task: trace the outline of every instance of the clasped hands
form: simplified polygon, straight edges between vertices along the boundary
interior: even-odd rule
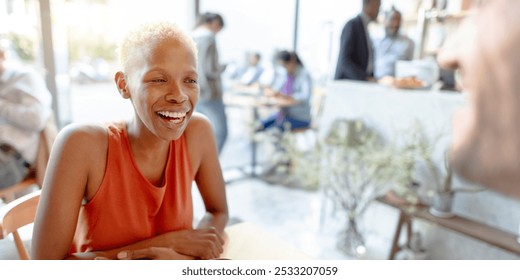
[[[122,260],[137,260],[141,259],[154,260],[182,260],[205,259],[215,259],[220,257],[224,250],[224,237],[213,227],[204,229],[186,230],[170,232],[163,235],[161,239],[167,242],[145,248],[132,250],[123,250],[117,253],[117,259]],[[109,259],[104,257],[96,257],[95,260],[104,260]]]

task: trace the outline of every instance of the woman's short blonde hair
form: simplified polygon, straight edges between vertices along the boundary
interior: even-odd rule
[[[178,41],[186,45],[194,54],[197,60],[197,49],[194,41],[189,35],[175,24],[167,21],[159,21],[157,22],[152,22],[143,24],[128,33],[122,40],[118,50],[120,63],[123,71],[128,71],[129,63],[132,58],[136,55],[142,55],[143,50],[154,46],[159,42],[166,40],[173,40]]]

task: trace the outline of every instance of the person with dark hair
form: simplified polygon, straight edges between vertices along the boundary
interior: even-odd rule
[[[385,36],[375,42],[375,64],[374,75],[377,80],[387,77],[395,77],[395,65],[398,60],[412,60],[414,47],[414,42],[408,37],[399,33],[402,17],[400,12],[393,7],[392,9],[386,13],[385,20]]]
[[[225,68],[219,62],[219,55],[215,36],[221,31],[224,26],[224,21],[221,15],[213,13],[204,13],[199,16],[197,26],[192,35],[197,47],[198,53],[198,75],[200,91],[200,98],[196,110],[210,118],[217,141],[217,145],[219,153],[221,152],[228,134],[227,119],[223,99],[223,89],[221,75]]]
[[[373,78],[374,64],[374,59],[372,42],[367,29],[369,23],[377,18],[379,11],[381,0],[363,0],[363,4],[362,13],[347,22],[342,31],[340,42],[340,47],[334,80],[348,79],[366,81]]]
[[[518,13],[520,9],[520,0],[495,0],[493,1],[481,1],[481,6],[475,9],[472,13],[460,26],[459,32],[445,43],[438,55],[439,64],[445,68],[458,69],[463,92],[468,95],[466,106],[453,115],[453,134],[451,148],[451,157],[452,165],[458,174],[471,181],[479,183],[508,195],[520,198],[520,131],[518,123],[520,118],[520,20]]]
[[[22,181],[29,172],[31,166],[36,159],[39,140],[39,133],[44,127],[52,111],[51,106],[52,98],[41,75],[29,67],[19,67],[7,63],[7,46],[0,46],[0,189],[11,186]]]
[[[219,33],[217,32],[225,26],[223,18],[220,14],[215,13],[207,12],[202,14],[201,13],[198,17],[197,22],[197,27],[207,24],[213,26],[215,30],[217,29],[219,30],[214,33]]]
[[[312,93],[312,80],[310,75],[306,70],[298,55],[294,52],[284,50],[279,52],[276,56],[277,63],[285,70],[285,74],[277,76],[272,87],[265,89],[265,95],[272,96],[286,101],[292,105],[283,108],[277,113],[262,121],[260,131],[270,127],[276,127],[283,131],[287,129],[287,125],[291,129],[305,128],[309,126],[311,121],[310,106],[310,100]]]

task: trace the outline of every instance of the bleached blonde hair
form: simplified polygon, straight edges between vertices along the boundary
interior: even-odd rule
[[[135,55],[141,55],[143,51],[155,45],[159,42],[167,40],[174,40],[185,44],[194,54],[197,60],[197,49],[195,43],[191,37],[174,23],[167,21],[158,21],[156,22],[150,22],[141,25],[129,32],[122,40],[118,49],[120,65],[123,71],[128,71],[129,63]]]

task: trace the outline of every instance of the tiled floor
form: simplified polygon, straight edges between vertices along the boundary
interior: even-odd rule
[[[309,191],[278,185],[272,185],[257,179],[246,179],[233,180],[226,186],[231,217],[233,221],[245,221],[254,223],[282,238],[313,258],[320,259],[344,259],[348,257],[336,249],[337,235],[345,221],[339,217],[327,214],[325,219],[320,220],[322,205],[322,197],[319,191]],[[95,84],[84,87],[76,88],[72,91],[71,100],[61,104],[71,104],[71,120],[80,122],[119,119],[130,116],[132,111],[130,104],[119,97],[112,84]],[[226,179],[236,179],[235,167],[244,167],[250,163],[250,147],[245,123],[248,119],[248,113],[237,108],[228,110],[228,118],[230,129],[228,141],[221,156],[222,165]],[[0,259],[16,259],[17,255],[11,237],[0,241]],[[194,190],[195,208],[195,217],[201,217],[203,210],[200,197]],[[366,241],[376,248],[385,248],[385,244],[379,247],[378,242],[387,242],[373,238]],[[26,240],[30,239],[32,228],[30,226],[22,231],[22,237]],[[381,258],[384,254],[376,250],[369,252],[368,258]],[[265,162],[268,157],[265,153],[260,153],[259,162]]]

